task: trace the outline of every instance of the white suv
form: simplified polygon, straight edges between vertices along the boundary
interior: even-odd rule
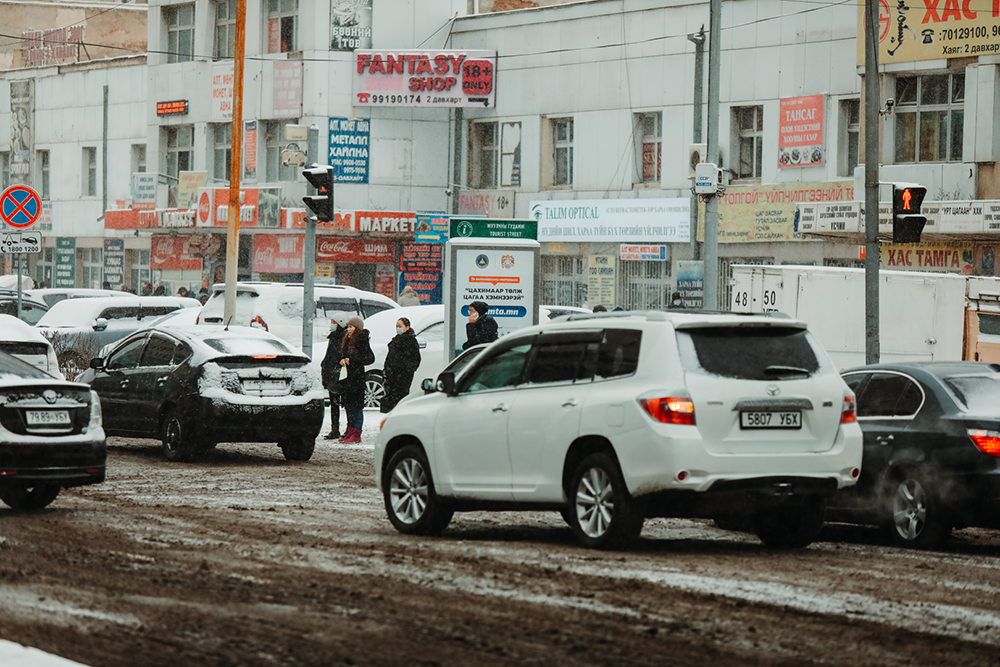
[[[550,509],[560,511],[583,545],[611,549],[638,537],[645,517],[708,517],[722,525],[747,526],[768,546],[803,547],[815,540],[822,526],[825,500],[839,488],[856,484],[862,460],[862,433],[855,420],[855,399],[820,345],[801,322],[760,315],[654,312],[570,316],[570,320],[524,329],[496,341],[458,375],[445,371],[437,378],[438,391],[400,404],[386,417],[374,451],[376,477],[391,522],[401,533],[436,534],[446,527],[455,511],[494,509]]]

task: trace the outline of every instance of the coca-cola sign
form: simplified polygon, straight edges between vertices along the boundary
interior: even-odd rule
[[[385,240],[371,240],[351,238],[322,237],[317,239],[316,258],[316,263],[345,262],[359,262],[370,263],[393,262],[393,243]]]

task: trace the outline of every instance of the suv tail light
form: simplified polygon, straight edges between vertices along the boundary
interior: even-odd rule
[[[639,403],[648,414],[660,423],[695,425],[694,405],[690,398],[683,397],[665,397],[661,398],[639,398]]]
[[[1000,457],[1000,432],[980,429],[968,429],[969,436],[977,447],[985,454],[995,457]]]
[[[856,422],[856,403],[854,395],[845,395],[843,405],[841,418],[840,422],[841,424],[854,423]]]

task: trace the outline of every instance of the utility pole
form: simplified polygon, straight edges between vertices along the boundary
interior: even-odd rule
[[[708,111],[707,132],[707,163],[719,165],[719,123],[721,40],[721,22],[722,4],[721,0],[710,0],[709,71]],[[704,237],[704,290],[703,307],[708,310],[715,310],[719,308],[718,297],[719,264],[718,259],[718,197],[714,195],[707,196]]]
[[[865,17],[865,239],[865,318],[866,364],[880,363],[879,280],[880,254],[878,233],[879,217],[879,121],[881,104],[879,90],[877,30],[879,26],[879,2],[875,0],[866,0]]]
[[[309,214],[306,218],[306,231],[303,250],[304,254],[303,263],[304,272],[303,281],[303,307],[302,352],[311,358],[312,354],[315,310],[314,284],[315,280],[315,257],[317,218]],[[316,161],[319,156],[319,127],[313,123],[308,129],[307,150],[310,159]],[[311,182],[307,182],[307,195],[316,195],[317,191]]]
[[[702,142],[702,127],[703,121],[702,117],[704,65],[704,45],[706,37],[703,24],[698,33],[689,34],[686,38],[695,45],[694,99],[693,103],[694,107],[693,134],[693,143],[697,144]],[[701,248],[698,240],[699,198],[695,193],[691,194],[690,226],[692,257],[695,260],[701,259]]]
[[[243,90],[246,12],[246,0],[237,0],[235,35],[233,106],[230,169],[229,201],[228,210],[226,273],[224,303],[224,322],[227,327],[235,315],[239,252],[240,202],[241,151],[243,128]]]

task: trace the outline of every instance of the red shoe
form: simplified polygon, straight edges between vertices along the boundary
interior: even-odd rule
[[[358,429],[349,427],[347,437],[340,440],[340,442],[347,443],[357,443],[361,442],[361,431]]]
[[[351,437],[354,430],[352,427],[348,427],[342,437],[339,438],[338,442],[347,442],[350,437]]]

